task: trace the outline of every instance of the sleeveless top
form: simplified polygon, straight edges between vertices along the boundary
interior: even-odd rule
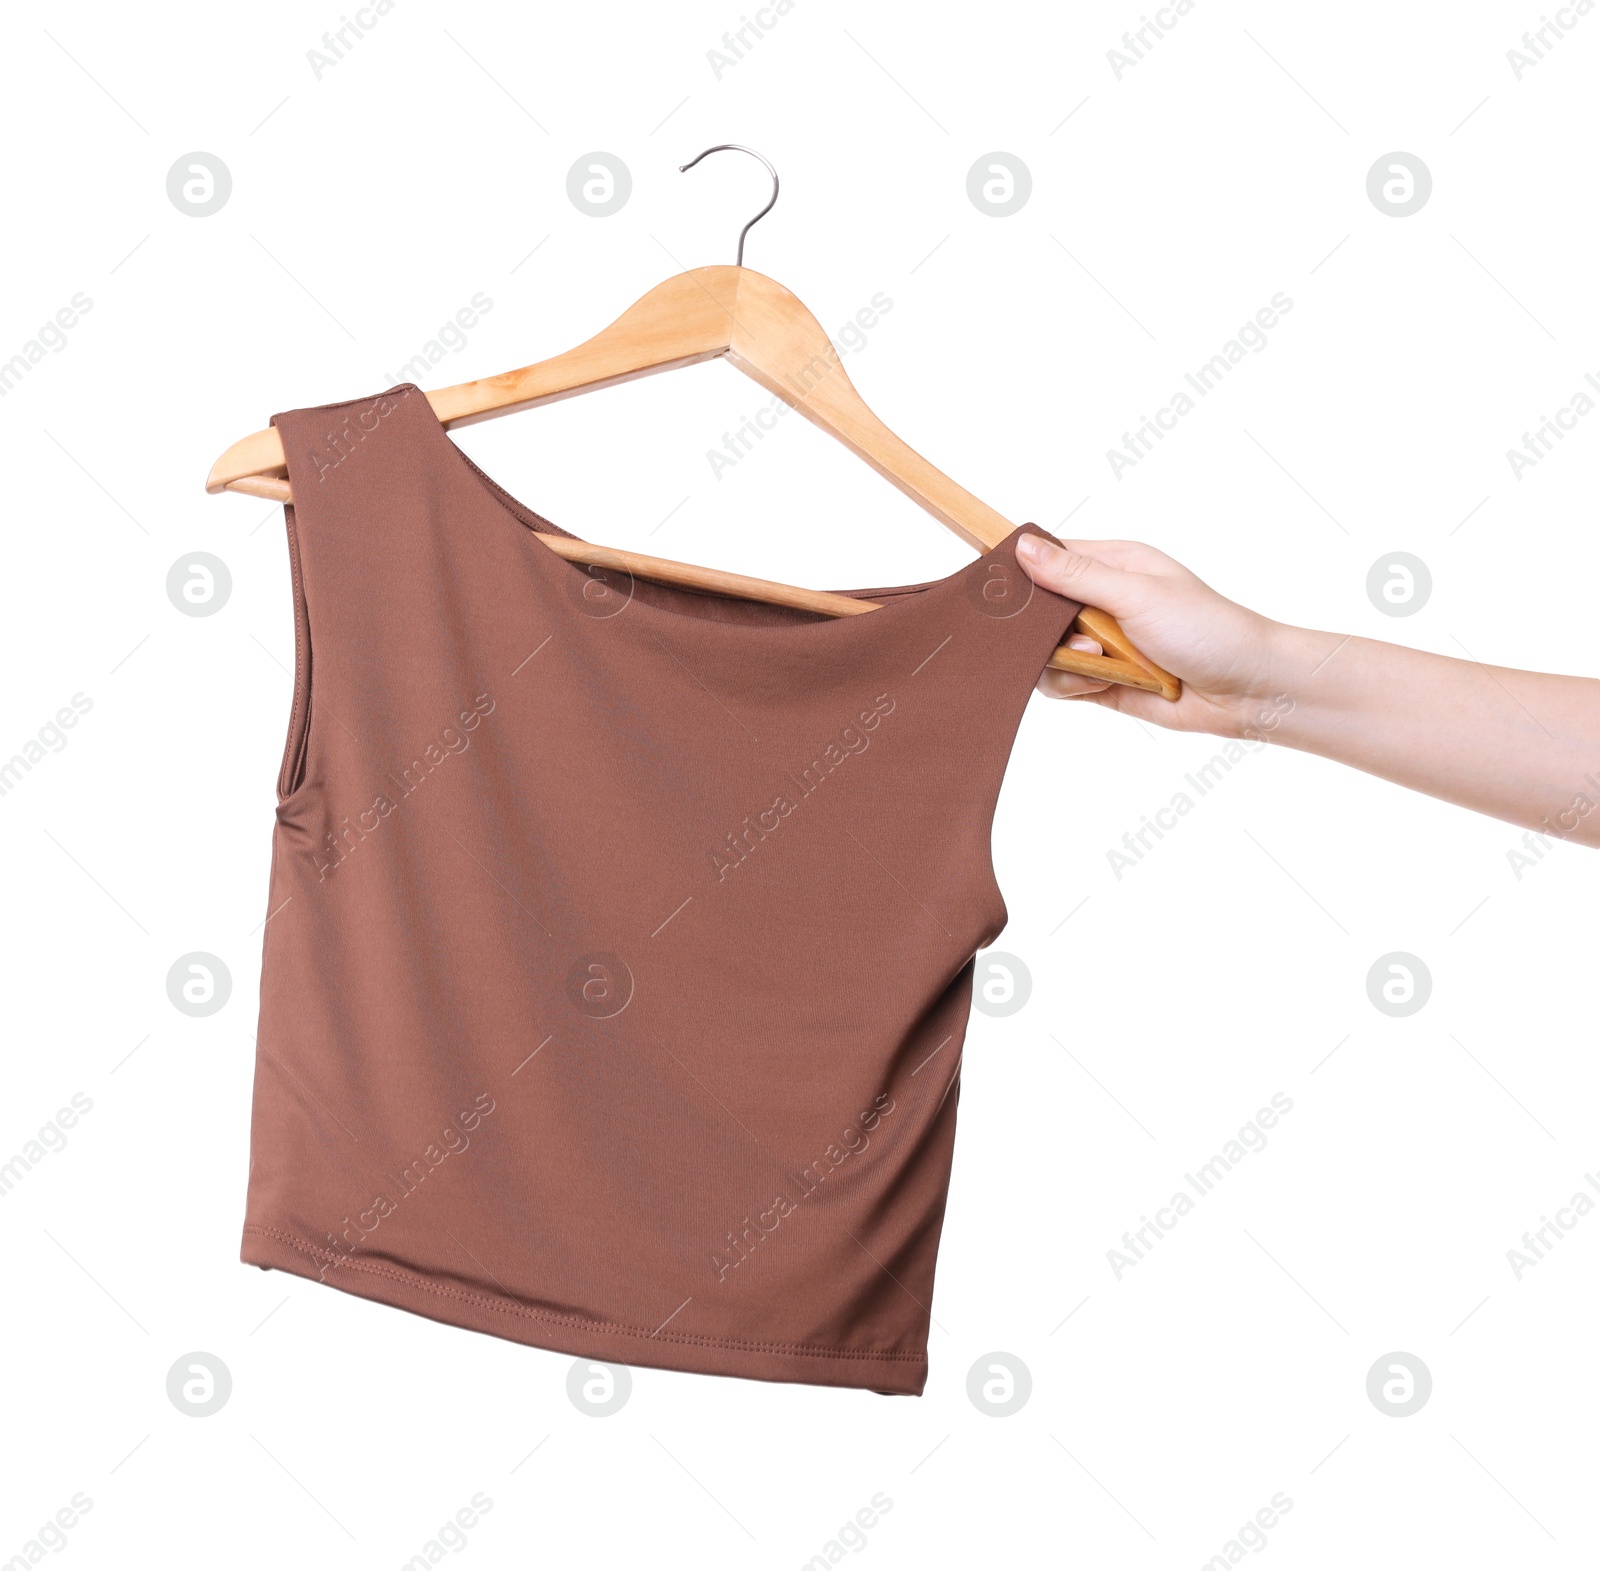
[[[843,619],[662,585],[568,563],[534,537],[562,532],[494,484],[448,437],[419,389],[405,383],[377,397],[276,415],[295,501],[286,509],[295,605],[296,679],[273,840],[242,1258],[461,1327],[596,1361],[910,1394],[923,1390],[935,1262],[951,1170],[960,1065],[977,953],[1006,925],[988,847],[1001,778],[1028,695],[1079,606],[1034,585],[1013,557],[1018,533],[942,581],[852,592],[884,607]]]

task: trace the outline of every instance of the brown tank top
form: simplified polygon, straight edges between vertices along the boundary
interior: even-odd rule
[[[405,384],[377,397],[277,415],[295,501],[287,511],[296,618],[296,684],[274,833],[242,1258],[459,1326],[586,1359],[918,1395],[924,1386],[937,1246],[946,1202],[974,956],[1007,922],[988,844],[1003,771],[1030,690],[1079,607],[1034,585],[1013,558],[1016,535],[935,583],[856,591],[885,608],[845,620],[659,585],[569,564],[533,536],[563,533],[498,487],[450,441],[419,389]]]

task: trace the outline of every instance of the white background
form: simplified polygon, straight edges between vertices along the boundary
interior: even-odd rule
[[[853,5],[800,0],[720,78],[706,56],[741,19],[737,4],[531,8],[402,0],[331,70],[307,63],[339,7],[284,0],[270,6],[15,6],[5,18],[3,359],[80,290],[94,308],[0,403],[8,523],[0,755],[10,756],[80,692],[93,709],[0,803],[7,979],[0,1160],[17,1153],[75,1092],[94,1109],[5,1196],[0,1558],[16,1554],[78,1490],[94,1502],[57,1553],[78,1565],[400,1566],[479,1490],[495,1504],[451,1556],[485,1567],[595,1560],[681,1567],[805,1565],[877,1491],[894,1505],[846,1556],[879,1564],[1199,1566],[1279,1491],[1294,1501],[1257,1555],[1281,1565],[1592,1565],[1600,1218],[1588,1217],[1518,1281],[1505,1253],[1597,1170],[1592,853],[1560,845],[1516,879],[1518,831],[1297,753],[1253,754],[1120,881],[1106,855],[1216,750],[1083,705],[1029,705],[1000,804],[994,853],[1033,998],[1010,1018],[973,1017],[926,1395],[919,1400],[639,1370],[626,1408],[595,1420],[567,1400],[569,1361],[239,1265],[258,954],[294,642],[280,509],[201,490],[211,460],[277,411],[373,393],[479,290],[494,308],[424,385],[497,373],[570,347],[678,268],[726,261],[767,180],[737,154],[675,170],[711,142],[748,141],[777,163],[784,193],[746,253],[835,330],[881,290],[894,304],[845,367],[891,427],[1004,515],[1076,536],[1149,539],[1234,597],[1281,619],[1534,669],[1594,673],[1596,414],[1518,481],[1504,453],[1599,371],[1592,152],[1600,15],[1589,14],[1519,81],[1506,57],[1539,8],[1465,3],[1298,8],[1201,0],[1120,80],[1108,62],[1137,5]],[[922,580],[958,568],[968,550],[818,431],[791,418],[720,480],[705,455],[768,395],[715,362],[460,432],[460,444],[516,494],[583,537],[823,587]],[[1120,481],[1105,454],[1278,291],[1295,302],[1267,343]],[[1106,1253],[1278,1091],[1294,1110],[1149,1257],[1117,1280]],[[167,968],[194,949],[224,958],[235,990],[221,1013],[190,1020],[167,1002]],[[164,592],[169,567],[199,549],[228,563],[233,597],[210,618],[179,616]],[[1433,598],[1406,620],[1380,615],[1364,591],[1371,564],[1397,550],[1429,564]],[[1396,1020],[1367,1001],[1367,969],[1390,950],[1421,957],[1434,981],[1426,1008]],[[968,169],[998,149],[1029,166],[1033,196],[1015,217],[983,215],[965,194]],[[596,149],[629,165],[633,198],[604,221],[574,209],[566,171]],[[167,1400],[168,1367],[199,1349],[231,1369],[229,1404],[198,1420]],[[1368,168],[1400,149],[1432,170],[1429,204],[1399,220],[1368,200]],[[229,166],[232,199],[201,220],[168,201],[167,170],[195,150]],[[967,1370],[996,1350],[1028,1365],[1032,1399],[1003,1420],[968,1401]],[[1402,1420],[1368,1400],[1367,1370],[1395,1350],[1432,1371],[1430,1402]]]

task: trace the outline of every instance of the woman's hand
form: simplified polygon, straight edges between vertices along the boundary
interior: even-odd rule
[[[1600,681],[1490,666],[1373,640],[1280,624],[1226,599],[1163,552],[1132,542],[1070,542],[1063,546],[1023,534],[1015,549],[1031,579],[1067,598],[1111,613],[1138,649],[1184,682],[1180,700],[1047,669],[1038,686],[1048,696],[1083,699],[1167,728],[1269,740],[1341,762],[1454,803],[1516,823],[1546,838],[1600,845]],[[1100,654],[1096,641],[1076,634],[1069,646]]]
[[[1280,625],[1225,598],[1172,558],[1146,544],[1118,541],[1077,541],[1058,546],[1038,535],[1024,534],[1017,540],[1017,557],[1033,581],[1067,598],[1105,611],[1114,616],[1137,648],[1182,681],[1184,690],[1176,704],[1155,694],[1048,669],[1038,684],[1040,692],[1055,698],[1083,698],[1168,728],[1235,736],[1254,724],[1256,713],[1271,697],[1274,636]],[[1084,634],[1074,634],[1068,647],[1098,654],[1102,646]]]

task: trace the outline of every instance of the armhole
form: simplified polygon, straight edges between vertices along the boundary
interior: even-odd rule
[[[982,839],[984,865],[992,895],[1000,914],[1000,922],[989,939],[979,947],[978,953],[992,946],[1009,924],[1009,908],[993,861],[993,833],[1001,796],[1011,773],[1012,762],[1022,725],[1032,705],[1038,680],[1048,666],[1049,657],[1069,633],[1073,622],[1082,608],[1081,604],[1067,600],[1068,612],[1063,620],[1059,613],[1044,619],[1044,627],[1051,630],[1048,644],[1036,671],[1031,654],[1023,660],[1023,669],[1029,678],[1020,700],[1008,719],[1002,711],[996,735],[1001,761],[999,775],[990,798]],[[1047,593],[1043,603],[1063,597]],[[1056,538],[1041,530],[1051,541]]]
[[[287,736],[277,784],[278,799],[281,803],[296,790],[304,780],[310,721],[312,656],[294,506],[286,502],[284,509],[290,564],[293,605],[295,650],[293,696]]]

